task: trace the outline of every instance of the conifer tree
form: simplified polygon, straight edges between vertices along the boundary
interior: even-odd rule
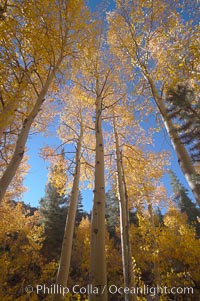
[[[197,235],[200,236],[200,225],[197,220],[197,219],[200,215],[200,211],[191,200],[188,195],[188,191],[180,182],[176,176],[173,171],[170,171],[171,184],[175,195],[174,201],[177,203],[182,213],[186,212],[188,219],[188,223],[193,225],[196,224],[195,226],[196,226]]]
[[[163,215],[161,210],[160,207],[157,207],[154,211],[155,225],[156,226],[160,226],[158,225],[163,224],[163,221],[164,215]]]
[[[84,217],[85,219],[87,215],[88,215],[86,211],[85,211],[82,203],[83,199],[81,192],[82,191],[79,191],[78,198],[77,212],[76,215],[76,225],[78,226]]]
[[[119,226],[119,201],[116,196],[115,194],[116,193],[111,190],[109,190],[106,194],[106,200],[105,207],[106,215],[105,215],[107,223],[107,228],[110,235],[110,237],[114,237],[116,240],[116,226]]]
[[[68,200],[66,196],[60,196],[56,189],[52,184],[48,183],[46,189],[45,195],[40,201],[40,211],[42,219],[45,229],[45,238],[43,250],[45,254],[49,260],[54,259],[58,259],[60,254],[62,243],[65,225],[65,221],[67,213],[67,206]]]
[[[176,129],[183,144],[189,147],[189,151],[191,155],[192,161],[200,161],[200,108],[199,99],[196,97],[194,89],[190,83],[186,82],[178,82],[175,86],[168,89],[166,97],[166,101],[168,102],[169,106],[168,110],[169,116],[177,124]]]

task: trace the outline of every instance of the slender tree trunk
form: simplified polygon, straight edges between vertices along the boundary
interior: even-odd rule
[[[102,100],[100,96],[97,96],[96,101],[96,125],[95,125],[96,143],[95,173],[94,196],[93,207],[92,212],[91,235],[90,267],[90,283],[93,288],[93,292],[90,293],[89,298],[90,301],[107,301],[107,288],[106,265],[105,240],[105,190],[104,167],[104,148],[102,128]]]
[[[156,88],[153,82],[149,76],[147,76],[147,78],[151,87],[152,93],[157,106],[162,116],[165,127],[168,134],[171,140],[174,149],[177,155],[179,164],[191,190],[192,190],[194,196],[199,206],[200,206],[200,181],[193,165],[190,157],[178,134],[171,120],[168,116],[167,113],[166,108],[161,97],[159,96]]]
[[[156,229],[155,226],[153,214],[152,204],[148,200],[148,209],[150,220],[151,226],[153,230],[153,250],[154,252],[158,250],[159,247],[157,243]],[[154,269],[155,281],[156,287],[160,288],[160,276],[159,265],[158,261],[154,258]],[[155,301],[159,301],[160,300],[160,296],[159,296],[158,292],[156,292],[155,297]]]
[[[25,147],[28,137],[29,132],[33,122],[38,114],[44,101],[44,98],[46,94],[58,68],[62,60],[62,58],[60,58],[57,63],[55,67],[51,72],[41,92],[40,93],[34,106],[28,117],[24,120],[21,131],[18,136],[18,138],[15,147],[14,153],[11,160],[2,176],[0,180],[0,202],[1,202],[5,194],[7,189],[15,175],[24,155]]]
[[[123,269],[124,283],[124,287],[126,287],[130,288],[135,285],[134,277],[133,272],[132,257],[130,243],[129,219],[128,200],[126,196],[125,188],[124,183],[122,165],[122,160],[120,151],[119,142],[118,136],[115,123],[115,117],[113,118],[114,128],[115,140],[116,150],[117,172],[118,183],[119,195],[120,219],[121,244],[122,250],[122,259]],[[137,295],[125,294],[125,301],[137,301]]]
[[[67,216],[66,223],[63,240],[59,267],[57,276],[56,283],[59,287],[66,287],[67,285],[69,273],[71,257],[73,237],[74,232],[76,215],[78,202],[79,184],[80,178],[80,169],[81,149],[83,134],[82,126],[78,142],[77,144],[76,159],[75,175],[74,177],[72,190],[71,194],[69,207]],[[53,298],[53,301],[60,301],[64,300],[64,298],[62,294],[55,294]]]

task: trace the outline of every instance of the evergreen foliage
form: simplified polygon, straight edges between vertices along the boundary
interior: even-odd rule
[[[195,301],[200,299],[200,211],[193,202],[187,189],[183,186],[174,173],[170,171],[171,181],[174,192],[174,203],[168,196],[168,187],[163,176],[170,159],[167,144],[159,145],[161,136],[161,125],[156,123],[155,113],[160,115],[178,158],[183,173],[196,201],[200,205],[200,118],[200,105],[198,97],[199,51],[197,0],[170,1],[166,0],[149,1],[113,0],[99,6],[95,1],[73,0],[46,1],[4,0],[0,5],[1,48],[0,63],[0,231],[0,301],[57,301],[70,300],[111,301],[118,300],[131,301],[158,300]],[[29,171],[28,156],[34,155],[32,151],[27,155],[28,148],[41,141],[39,136],[26,147],[29,135],[45,133],[51,145],[43,148],[42,157],[50,163],[49,181],[46,186],[45,196],[40,200],[40,209],[14,200],[21,200],[26,189],[23,184],[25,176]],[[93,187],[94,198],[91,221],[84,209],[79,186],[88,183],[87,191]],[[38,294],[38,284],[43,284],[43,290]],[[163,90],[169,87],[163,101]],[[59,139],[62,144],[53,146]],[[112,189],[105,193],[112,182]],[[67,196],[68,188],[72,188],[71,193]],[[139,289],[137,296],[133,291]]]
[[[195,226],[198,237],[200,237],[200,225],[198,222],[198,217],[200,217],[200,211],[196,206],[191,200],[188,195],[188,191],[180,182],[177,178],[174,172],[170,171],[171,184],[175,195],[174,201],[176,202],[182,213],[184,213],[185,212],[188,218],[188,223],[192,225],[193,223]]]
[[[167,91],[166,99],[169,105],[168,110],[169,117],[177,123],[177,131],[180,137],[182,142],[189,147],[190,154],[193,161],[200,161],[200,105],[196,95],[193,87],[189,83],[185,82],[178,82],[175,87],[171,88]]]
[[[48,183],[46,187],[46,192],[44,197],[40,201],[40,211],[41,215],[45,228],[45,238],[43,250],[48,259],[58,259],[61,249],[64,231],[67,213],[68,197],[59,195],[55,187]]]
[[[161,210],[158,206],[154,211],[154,222],[156,227],[157,227],[161,225],[163,225],[164,215],[163,215]]]
[[[130,210],[129,213],[129,220],[130,224],[133,224],[138,225],[137,211],[133,210]]]
[[[107,228],[110,235],[110,237],[117,239],[116,234],[116,227],[119,227],[119,201],[115,194],[116,193],[111,190],[109,190],[106,194],[106,216]],[[137,217],[137,211],[133,210],[129,210],[129,220],[130,224],[135,224],[136,226],[138,222]]]
[[[119,226],[119,201],[116,196],[114,192],[111,190],[109,190],[106,194],[106,201],[105,208],[106,216],[107,228],[110,235],[110,237],[116,237],[116,227]]]
[[[87,217],[88,215],[89,214],[85,211],[82,203],[83,199],[81,192],[82,191],[79,191],[78,200],[77,212],[76,217],[76,226],[78,226],[82,220],[82,219]]]

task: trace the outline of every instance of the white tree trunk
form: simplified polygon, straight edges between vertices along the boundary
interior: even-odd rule
[[[180,164],[181,169],[187,181],[189,186],[192,191],[197,203],[200,207],[200,181],[193,165],[190,157],[185,147],[181,141],[173,124],[167,114],[166,108],[161,97],[159,96],[155,86],[152,80],[148,77],[147,76],[148,81],[149,81],[154,99],[159,110],[162,116],[165,127],[168,134],[171,140],[174,149],[177,155],[179,164]]]
[[[130,245],[129,224],[129,213],[127,201],[124,184],[122,166],[122,160],[120,151],[119,142],[118,136],[115,123],[115,117],[113,118],[114,122],[114,127],[115,141],[116,151],[117,171],[117,175],[119,195],[120,220],[121,245],[122,251],[123,277],[124,275],[124,287],[126,287],[130,288],[135,285],[134,281],[133,272],[132,257]],[[133,301],[131,300],[137,301],[137,295],[125,294],[124,299],[125,297],[125,301]]]
[[[81,150],[83,134],[82,127],[81,130],[79,138],[77,145],[76,156],[76,163],[75,172],[71,194],[66,223],[63,240],[59,267],[57,276],[56,283],[60,287],[66,287],[67,285],[69,273],[71,257],[73,237],[74,232],[76,215],[78,202],[79,187],[80,175],[80,169],[81,165],[80,161],[81,157]],[[60,301],[64,300],[64,299],[63,295],[58,294],[54,294],[53,301]]]
[[[93,292],[89,296],[89,301],[107,301],[107,287],[106,264],[105,241],[105,190],[104,167],[104,148],[102,128],[102,108],[101,110],[102,101],[101,97],[97,95],[96,102],[96,123],[95,127],[96,141],[95,173],[94,193],[94,197],[92,213],[91,232],[91,240],[90,263],[90,283],[93,288]]]
[[[153,251],[159,251],[159,247],[157,242],[156,229],[154,219],[152,205],[149,200],[148,202],[148,207],[149,217],[152,229],[153,229]],[[159,264],[154,258],[154,263],[153,261],[154,266],[155,284],[155,286],[159,288],[160,286],[161,279],[160,278],[160,273]],[[159,296],[158,292],[156,292],[155,297],[155,301],[159,301],[160,300],[160,296]]]
[[[24,155],[25,147],[28,137],[29,132],[33,122],[38,114],[44,101],[44,98],[48,90],[50,85],[52,82],[56,72],[62,60],[62,58],[60,58],[57,63],[55,67],[51,72],[41,92],[40,93],[34,106],[28,117],[24,120],[21,131],[18,136],[14,152],[12,158],[7,167],[0,180],[0,202],[1,202],[5,194],[7,189],[15,175]]]

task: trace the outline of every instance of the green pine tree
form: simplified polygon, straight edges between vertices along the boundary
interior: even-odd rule
[[[116,227],[119,226],[119,201],[116,196],[114,192],[111,190],[109,190],[106,194],[106,201],[105,208],[106,216],[107,228],[110,235],[110,237],[115,237],[116,239]]]
[[[174,201],[175,201],[183,214],[184,211],[187,215],[188,219],[188,223],[192,225],[195,225],[198,237],[200,237],[200,224],[198,221],[198,217],[200,217],[200,211],[196,206],[191,200],[188,195],[188,191],[180,182],[172,170],[169,173],[171,181],[171,185],[174,193],[175,195]]]
[[[169,117],[175,121],[178,134],[181,139],[182,143],[189,147],[188,148],[191,156],[192,161],[200,161],[200,104],[199,100],[195,94],[194,88],[189,83],[185,82],[178,82],[175,87],[170,88],[167,92],[166,98],[168,105],[168,109]]]
[[[163,225],[163,223],[164,215],[162,213],[160,208],[158,206],[154,211],[155,225],[156,226]]]
[[[48,183],[46,189],[45,195],[40,201],[40,206],[39,210],[41,215],[42,222],[44,223],[45,229],[45,239],[44,244],[43,251],[49,260],[54,259],[58,259],[60,255],[62,243],[64,232],[65,224],[67,213],[68,198],[65,196],[60,196],[57,191],[55,187]]]
[[[80,190],[79,192],[78,199],[78,203],[76,217],[76,225],[77,227],[80,223],[82,219],[82,218],[86,218],[87,215],[88,217],[88,213],[85,211],[82,203],[83,199],[81,192]]]

